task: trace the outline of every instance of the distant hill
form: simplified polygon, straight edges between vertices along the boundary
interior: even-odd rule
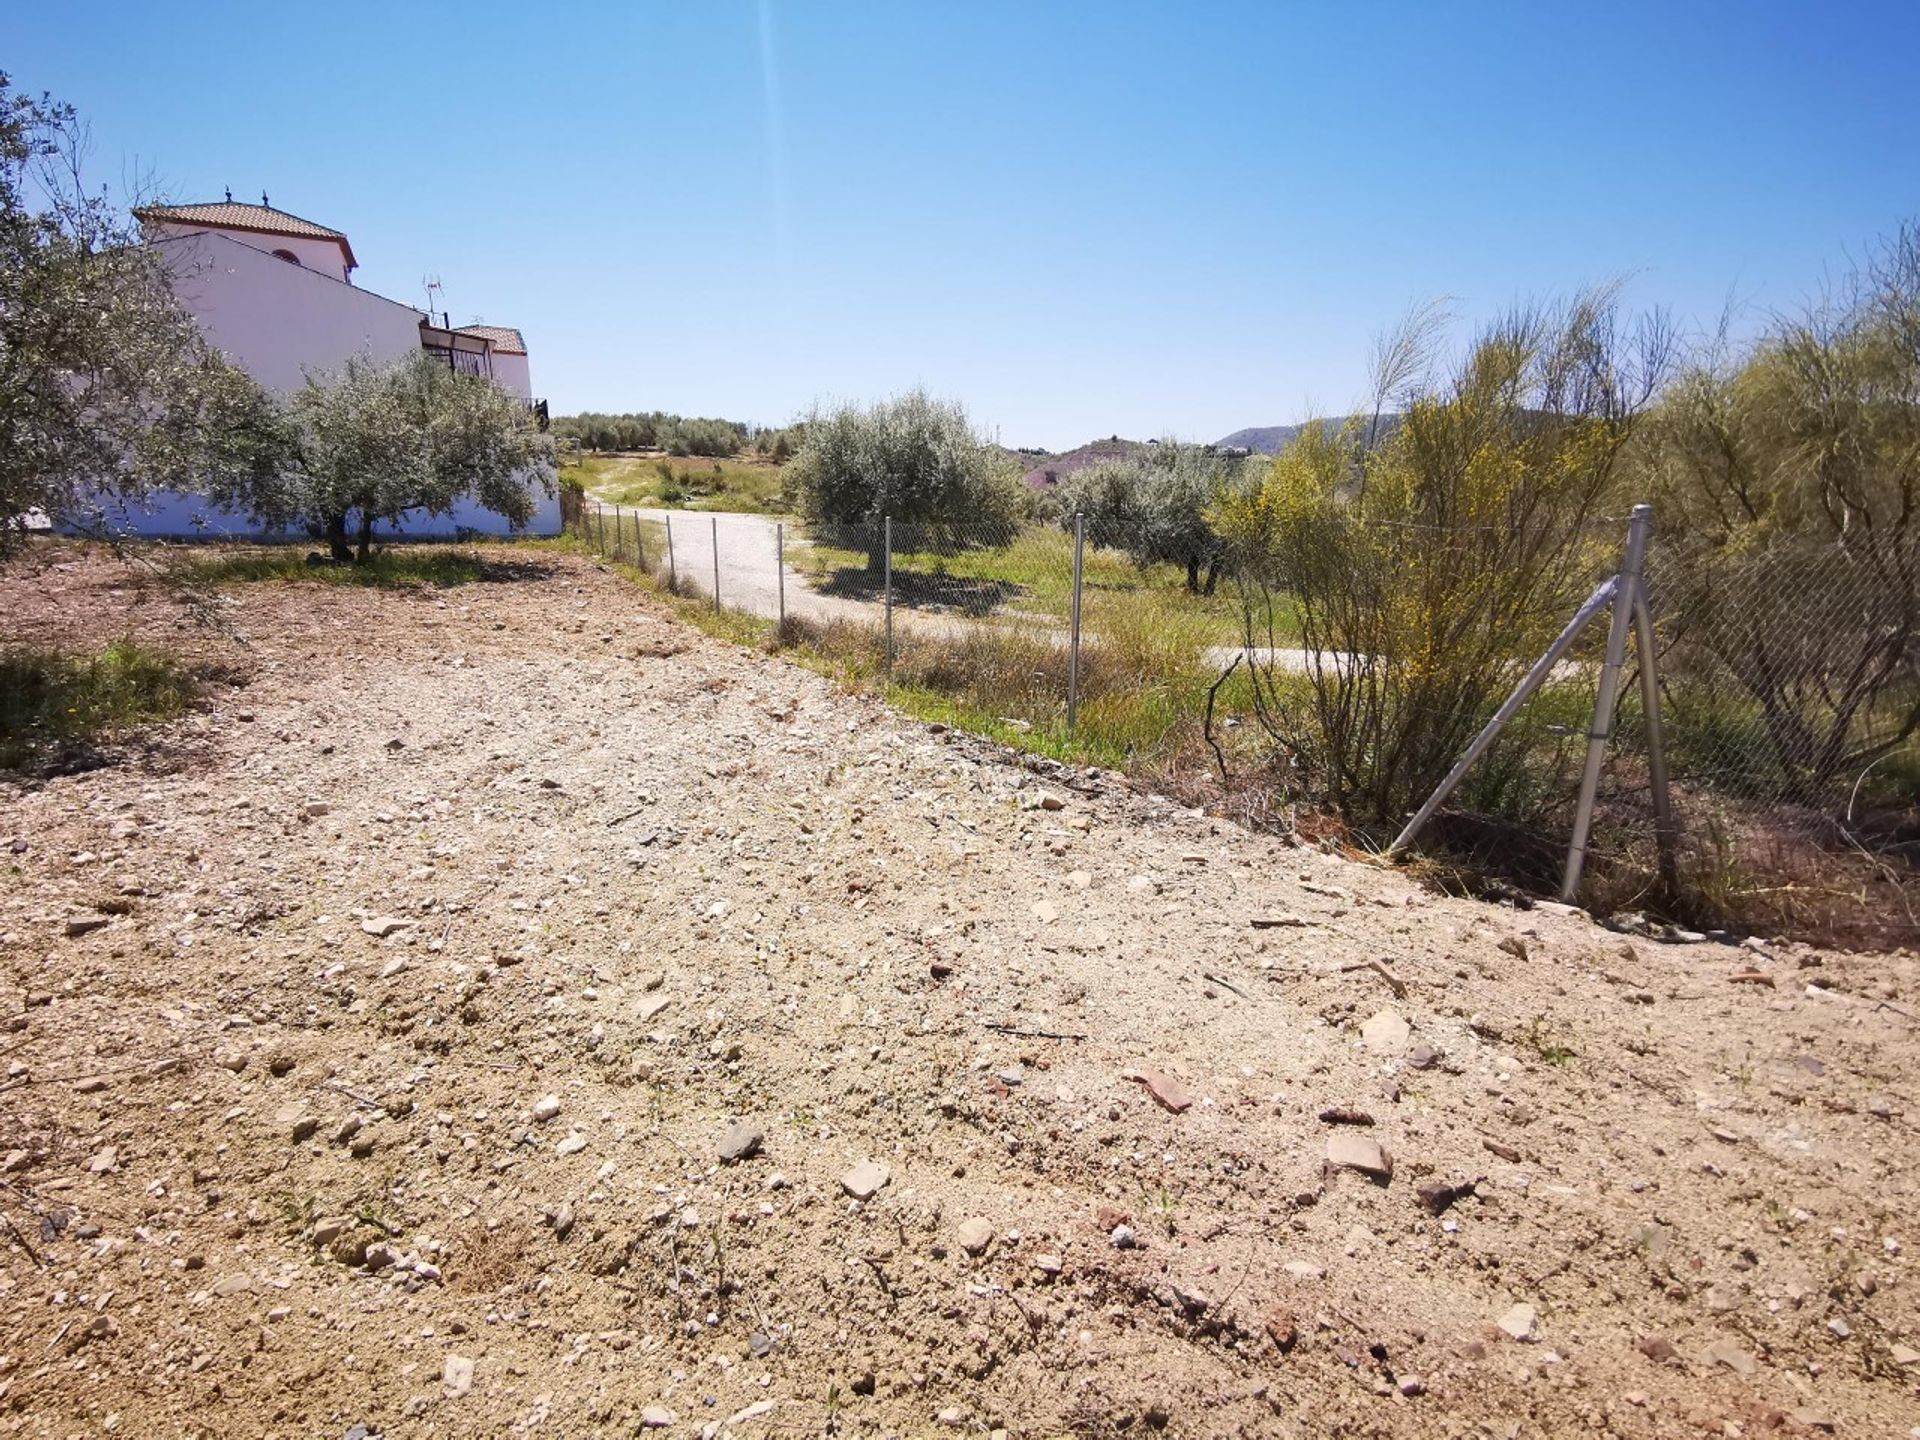
[[[1149,448],[1149,443],[1111,437],[1085,444],[1073,450],[1039,459],[1027,456],[1020,457],[1029,464],[1025,477],[1027,485],[1037,489],[1050,488],[1076,472],[1104,460],[1124,459]]]
[[[1307,421],[1300,424],[1254,427],[1237,430],[1214,443],[1221,448],[1240,447],[1262,454],[1276,454],[1301,433]],[[1372,418],[1370,413],[1344,417],[1325,417],[1326,422],[1337,428],[1352,420],[1364,425]],[[1381,433],[1387,433],[1399,421],[1397,414],[1383,414],[1380,418]]]

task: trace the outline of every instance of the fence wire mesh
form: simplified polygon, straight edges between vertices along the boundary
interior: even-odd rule
[[[1562,534],[1392,525],[1321,516],[1279,569],[1203,547],[1181,554],[1145,529],[1053,523],[867,521],[808,529],[759,515],[625,509],[587,504],[574,528],[599,551],[680,591],[762,619],[854,681],[889,686],[926,715],[1063,748],[1149,772],[1187,798],[1224,804],[1252,820],[1312,826],[1333,812],[1356,843],[1383,845],[1457,757],[1579,607],[1619,567],[1626,522],[1604,521]],[[1692,921],[1812,929],[1830,938],[1920,938],[1912,907],[1920,775],[1920,546],[1806,545],[1729,558],[1655,532],[1644,580]],[[1535,892],[1557,885],[1590,732],[1608,628],[1604,612],[1574,643],[1486,751],[1433,825],[1436,844]],[[1631,644],[1612,717],[1587,874],[1587,898],[1610,912],[1660,902],[1645,708]]]

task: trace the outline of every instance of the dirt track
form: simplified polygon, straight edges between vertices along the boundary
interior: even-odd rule
[[[1920,1421],[1914,958],[1628,942],[1577,917],[1434,898],[1399,876],[1248,835],[1091,773],[1031,771],[970,741],[907,722],[796,667],[706,641],[588,563],[547,554],[543,574],[435,594],[259,587],[233,592],[240,643],[195,642],[250,678],[115,767],[0,791],[6,1078],[0,1089],[0,1434],[334,1436],[626,1434],[669,1417],[666,1434],[1252,1435],[1905,1434]],[[162,599],[129,611],[108,570],[0,581],[15,633],[193,635]],[[1325,1163],[1356,1138],[1391,1152],[1390,1180]],[[722,1164],[722,1137],[743,1121],[759,1153]]]

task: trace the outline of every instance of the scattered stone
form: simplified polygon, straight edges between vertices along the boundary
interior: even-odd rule
[[[1893,1363],[1904,1368],[1920,1364],[1920,1350],[1903,1343],[1895,1343],[1890,1346],[1889,1355]]]
[[[972,1255],[981,1255],[992,1245],[995,1233],[992,1224],[984,1218],[974,1217],[963,1222],[957,1227],[956,1238],[962,1249]]]
[[[1376,1123],[1370,1113],[1348,1106],[1334,1106],[1322,1110],[1318,1117],[1323,1123],[1369,1127]]]
[[[1407,1374],[1399,1376],[1397,1384],[1401,1394],[1409,1398],[1416,1397],[1424,1393],[1424,1385],[1420,1378],[1415,1375]]]
[[[1033,1268],[1050,1277],[1060,1276],[1065,1266],[1062,1257],[1049,1253],[1042,1253],[1033,1258]]]
[[[443,1368],[443,1387],[448,1399],[458,1399],[464,1396],[471,1390],[474,1378],[475,1364],[474,1359],[450,1353],[445,1360]]]
[[[565,1239],[574,1226],[575,1220],[573,1208],[570,1202],[563,1202],[552,1214],[550,1224],[557,1239]]]
[[[1406,1059],[1406,1063],[1415,1070],[1424,1071],[1432,1069],[1441,1059],[1440,1053],[1427,1044],[1423,1043],[1415,1046]]]
[[[1358,1171],[1383,1182],[1390,1180],[1393,1172],[1393,1160],[1390,1153],[1376,1141],[1369,1137],[1340,1129],[1329,1136],[1326,1157],[1329,1164]]]
[[[1401,1050],[1410,1038],[1411,1028],[1408,1022],[1394,1010],[1386,1009],[1378,1012],[1362,1024],[1360,1032],[1363,1043],[1378,1054]]]
[[[1325,1268],[1311,1262],[1297,1260],[1286,1262],[1283,1268],[1291,1275],[1298,1279],[1315,1281],[1325,1278]]]
[[[1190,1108],[1193,1102],[1190,1091],[1182,1082],[1158,1070],[1144,1069],[1132,1072],[1127,1077],[1143,1084],[1152,1098],[1171,1113],[1178,1114]]]
[[[891,1177],[887,1168],[870,1159],[857,1164],[841,1177],[840,1184],[848,1195],[859,1201],[868,1201],[889,1183]]]
[[[110,1173],[118,1168],[119,1154],[117,1146],[110,1145],[103,1148],[90,1159],[88,1169],[90,1173],[99,1174]],[[8,1169],[17,1168],[9,1163]],[[17,1152],[25,1156],[26,1151]]]
[[[242,1273],[224,1276],[211,1287],[211,1294],[223,1298],[253,1290],[253,1281],[250,1275]]]
[[[670,1427],[675,1423],[677,1418],[674,1412],[663,1406],[651,1405],[643,1408],[640,1417],[640,1423],[643,1428],[662,1429]]]
[[[1483,1137],[1482,1142],[1483,1148],[1497,1157],[1510,1163],[1520,1163],[1522,1156],[1520,1151],[1514,1147]]]
[[[342,1236],[348,1233],[353,1227],[353,1221],[347,1216],[335,1216],[318,1219],[313,1226],[312,1239],[316,1246],[329,1247]]]
[[[555,1148],[556,1154],[560,1156],[569,1156],[580,1152],[587,1148],[588,1143],[584,1135],[576,1131],[571,1133],[560,1141]]]
[[[1516,1342],[1529,1343],[1536,1339],[1537,1316],[1533,1305],[1518,1303],[1508,1309],[1495,1323]]]
[[[91,1076],[80,1079],[72,1086],[75,1093],[84,1094],[98,1093],[107,1089],[109,1082],[104,1076]]]
[[[1681,1355],[1665,1334],[1643,1334],[1634,1343],[1634,1349],[1657,1365],[1678,1365]]]
[[[1474,1195],[1477,1181],[1469,1179],[1457,1182],[1448,1182],[1433,1180],[1423,1182],[1417,1186],[1416,1195],[1420,1203],[1433,1214],[1438,1215],[1443,1213],[1459,1200]]]
[[[1827,1329],[1836,1338],[1844,1341],[1851,1338],[1853,1333],[1851,1328],[1847,1321],[1841,1316],[1834,1316],[1827,1323]]]
[[[1137,1234],[1131,1226],[1125,1223],[1121,1223],[1114,1226],[1109,1236],[1110,1243],[1115,1249],[1128,1250],[1138,1247]]]
[[[66,938],[78,938],[92,932],[105,928],[110,922],[109,917],[102,915],[76,916],[67,919],[64,926]]]
[[[1497,948],[1506,953],[1524,962],[1529,960],[1529,952],[1525,941],[1517,936],[1509,936],[1501,938],[1497,943]]]
[[[721,1139],[718,1146],[718,1157],[724,1163],[735,1163],[759,1153],[765,1138],[762,1130],[747,1122],[739,1122],[732,1126]]]
[[[1266,1316],[1265,1325],[1266,1332],[1282,1353],[1291,1352],[1298,1340],[1297,1324],[1291,1310],[1277,1309]]]
[[[388,915],[366,919],[361,922],[362,931],[377,938],[385,938],[403,929],[410,928],[414,922],[400,917]]]
[[[561,1113],[561,1101],[557,1095],[549,1094],[536,1102],[532,1108],[532,1118],[537,1122],[549,1122]]]
[[[1753,1355],[1742,1348],[1732,1338],[1722,1337],[1708,1346],[1704,1355],[1708,1362],[1722,1366],[1743,1377],[1749,1377],[1757,1373],[1758,1365]]]
[[[1729,977],[1729,982],[1735,984],[1760,985],[1773,989],[1776,984],[1775,976],[1765,971],[1754,969],[1744,969],[1733,973]]]
[[[1036,921],[1044,925],[1056,922],[1059,917],[1057,908],[1050,900],[1042,899],[1033,903],[1030,908],[1030,912]]]
[[[1197,1317],[1205,1313],[1213,1304],[1211,1297],[1196,1287],[1173,1282],[1170,1287],[1175,1300],[1182,1310],[1191,1317]]]

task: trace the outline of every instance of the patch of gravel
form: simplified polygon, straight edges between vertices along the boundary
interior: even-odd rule
[[[1274,843],[1093,772],[1065,771],[907,721],[802,669],[699,637],[592,563],[550,553],[524,579],[432,593],[264,585],[230,591],[244,681],[112,768],[0,789],[0,1050],[0,1429],[26,1433],[326,1435],[737,1434],[862,1433],[1484,1434],[1902,1433],[1916,1418],[1914,957],[1631,941],[1560,910],[1517,911],[1428,895],[1400,874]],[[39,577],[35,615],[101,601]]]

